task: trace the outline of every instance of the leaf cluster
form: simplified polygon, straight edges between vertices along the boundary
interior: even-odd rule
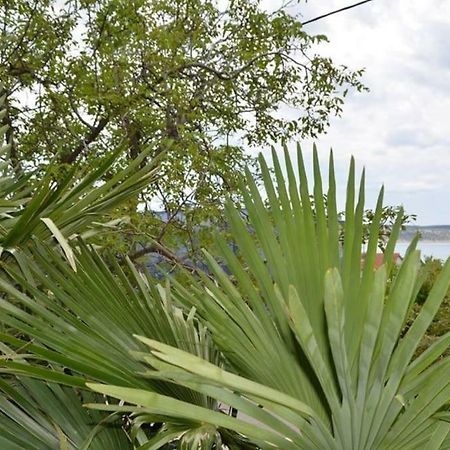
[[[27,173],[30,169],[47,170],[50,160],[66,166],[79,161],[86,169],[94,166],[99,158],[118,148],[125,150],[112,171],[125,166],[128,160],[136,158],[151,141],[159,141],[149,158],[170,147],[160,168],[160,178],[141,193],[139,203],[152,210],[159,209],[172,216],[179,211],[191,218],[181,227],[168,227],[166,236],[187,240],[196,226],[221,215],[225,196],[231,192],[235,197],[246,165],[255,165],[255,160],[244,151],[244,146],[254,146],[297,137],[315,137],[326,130],[331,116],[341,114],[344,100],[349,90],[364,90],[361,70],[353,71],[315,53],[315,47],[327,41],[323,35],[312,35],[303,29],[298,18],[290,15],[285,7],[269,13],[257,0],[244,0],[220,2],[213,0],[138,0],[128,3],[120,0],[68,1],[47,1],[17,0],[0,4],[0,77],[3,81],[7,108],[3,123],[9,125],[7,140],[12,144],[11,156],[15,166]],[[127,247],[137,249],[138,241],[115,242],[118,250]],[[290,107],[296,114],[287,120],[280,111]],[[55,166],[56,173],[65,170]]]

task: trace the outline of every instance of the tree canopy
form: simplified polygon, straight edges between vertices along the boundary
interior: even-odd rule
[[[257,0],[233,0],[225,2],[210,0],[65,0],[5,0],[0,6],[0,77],[4,84],[7,112],[3,120],[9,127],[6,139],[11,142],[11,158],[19,171],[42,170],[51,160],[63,167],[68,164],[94,165],[98,158],[121,146],[129,159],[136,158],[149,143],[154,147],[151,156],[166,150],[158,181],[143,193],[140,202],[149,209],[163,209],[170,219],[170,227],[163,227],[163,232],[184,233],[183,238],[187,242],[189,229],[216,215],[226,192],[235,192],[245,165],[254,161],[242,148],[298,137],[314,137],[325,131],[331,116],[340,114],[348,89],[365,90],[361,80],[362,70],[353,71],[317,54],[317,45],[326,41],[326,36],[309,34],[302,26],[299,18],[289,14],[286,6],[273,11],[263,10]],[[154,226],[154,217],[143,221],[141,213],[136,223],[137,234]],[[161,240],[165,237],[154,231],[153,235]],[[289,107],[289,114],[282,114],[285,107]],[[135,202],[129,212],[135,212]]]

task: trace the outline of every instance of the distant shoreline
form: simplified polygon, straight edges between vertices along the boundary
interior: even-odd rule
[[[411,226],[407,226],[406,229],[401,231],[398,242],[408,242],[412,240],[418,233],[421,237],[420,242],[426,245],[434,243],[447,246],[450,242],[450,226],[446,225],[442,225],[440,226],[429,226],[425,227]]]

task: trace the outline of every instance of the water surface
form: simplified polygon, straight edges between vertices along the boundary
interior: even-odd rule
[[[419,241],[417,248],[422,251],[421,252],[422,259],[428,256],[445,261],[446,259],[450,257],[450,242]],[[406,250],[409,244],[408,242],[399,242],[396,246],[396,252],[397,252],[404,256]]]

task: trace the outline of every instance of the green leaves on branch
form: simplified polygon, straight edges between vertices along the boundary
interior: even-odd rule
[[[269,13],[258,0],[221,1],[211,0],[141,0],[127,4],[117,0],[69,1],[50,0],[32,3],[28,0],[8,0],[0,4],[0,27],[3,31],[0,43],[0,78],[3,82],[8,109],[2,123],[9,124],[14,163],[26,171],[31,168],[44,172],[48,162],[54,159],[60,164],[55,170],[62,170],[76,162],[87,168],[96,167],[99,157],[104,157],[119,146],[123,150],[121,165],[141,154],[150,140],[157,139],[158,143],[149,156],[154,156],[172,144],[160,168],[161,177],[141,194],[149,205],[156,205],[170,216],[182,215],[187,221],[172,220],[164,233],[170,246],[174,241],[192,242],[191,236],[200,224],[221,218],[224,199],[230,191],[235,194],[246,165],[256,166],[255,160],[244,151],[244,146],[265,144],[292,138],[317,136],[327,129],[330,117],[341,114],[346,93],[350,89],[365,90],[361,80],[362,70],[353,71],[315,53],[317,45],[327,41],[323,35],[310,35],[286,7]],[[140,216],[135,221],[141,229],[151,228],[152,235],[159,236],[162,224]],[[130,233],[113,244],[127,246],[133,251],[143,240],[129,238]],[[286,119],[278,112],[284,106],[296,112],[294,118]],[[198,239],[209,245],[210,236],[204,233]]]

